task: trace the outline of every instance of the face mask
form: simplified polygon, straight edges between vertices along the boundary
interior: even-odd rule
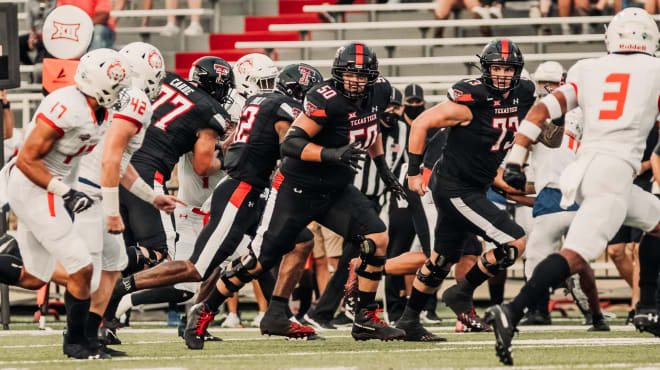
[[[382,114],[381,119],[382,120],[381,131],[385,134],[389,134],[394,128],[397,124],[397,123],[400,118],[400,116],[395,113],[390,112],[386,112]]]
[[[425,106],[421,105],[419,106],[405,106],[404,111],[404,112],[409,118],[413,120],[419,116],[425,109]]]

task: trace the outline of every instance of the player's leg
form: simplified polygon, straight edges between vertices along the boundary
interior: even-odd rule
[[[23,260],[19,249],[17,240],[9,234],[5,234],[0,237],[0,283],[16,286],[31,290],[36,290],[42,287],[45,283],[36,277],[28,273],[23,265]]]
[[[319,212],[319,208],[328,207],[311,192],[304,191],[300,193],[294,192],[291,184],[279,173],[271,186],[269,198],[254,240],[251,244],[251,249],[248,254],[234,260],[230,264],[222,273],[215,290],[210,293],[207,299],[191,309],[184,335],[188,349],[203,349],[203,338],[199,335],[207,326],[221,304],[246,284],[281,261],[282,256],[294,248],[296,237],[312,219],[313,215]],[[314,332],[304,333],[304,337]]]

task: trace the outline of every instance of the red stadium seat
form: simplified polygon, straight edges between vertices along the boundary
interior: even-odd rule
[[[252,32],[247,32],[240,34],[211,34],[209,40],[209,46],[211,50],[224,49],[233,49],[235,46],[235,42],[252,41],[300,41],[300,34],[296,31],[279,32],[257,31]]]
[[[175,71],[185,70],[182,77],[187,77],[187,71],[195,60],[201,57],[211,55],[220,57],[229,62],[234,62],[244,55],[250,53],[259,53],[266,54],[265,49],[221,49],[217,50],[211,50],[204,52],[187,52],[177,53],[175,56]]]
[[[311,23],[321,23],[319,16],[315,13],[301,13],[297,14],[287,14],[276,16],[245,16],[245,32],[260,31],[268,31],[268,26],[271,24],[288,24]]]

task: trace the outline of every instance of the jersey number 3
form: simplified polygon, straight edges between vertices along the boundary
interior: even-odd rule
[[[614,101],[616,105],[614,110],[600,110],[598,118],[602,120],[614,120],[618,119],[622,116],[628,90],[630,74],[614,73],[607,76],[605,80],[606,83],[618,83],[619,87],[618,91],[608,92],[604,92],[603,97],[603,102]]]

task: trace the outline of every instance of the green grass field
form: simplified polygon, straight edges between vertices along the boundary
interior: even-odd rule
[[[400,342],[355,342],[347,329],[320,332],[327,340],[309,341],[288,341],[282,338],[261,336],[255,328],[237,329],[224,329],[214,326],[209,331],[223,338],[224,342],[211,342],[201,351],[188,350],[173,328],[167,328],[163,325],[146,325],[134,324],[132,328],[121,329],[119,335],[124,344],[113,347],[126,351],[129,357],[92,361],[68,360],[61,353],[61,323],[52,323],[50,331],[38,331],[33,323],[13,323],[11,331],[0,331],[0,368],[65,368],[122,369],[145,368],[190,369],[301,369],[314,368],[337,369],[464,368],[486,368],[501,367],[494,353],[494,338],[492,333],[454,333],[453,321],[447,313],[443,317],[444,325],[433,328],[433,332],[448,338],[447,343],[431,344]],[[600,368],[643,369],[660,368],[660,338],[635,332],[631,326],[623,326],[623,320],[610,321],[613,330],[608,333],[590,333],[576,319],[555,319],[555,325],[544,327],[523,327],[514,341],[514,359],[516,368],[530,369],[579,368]]]

